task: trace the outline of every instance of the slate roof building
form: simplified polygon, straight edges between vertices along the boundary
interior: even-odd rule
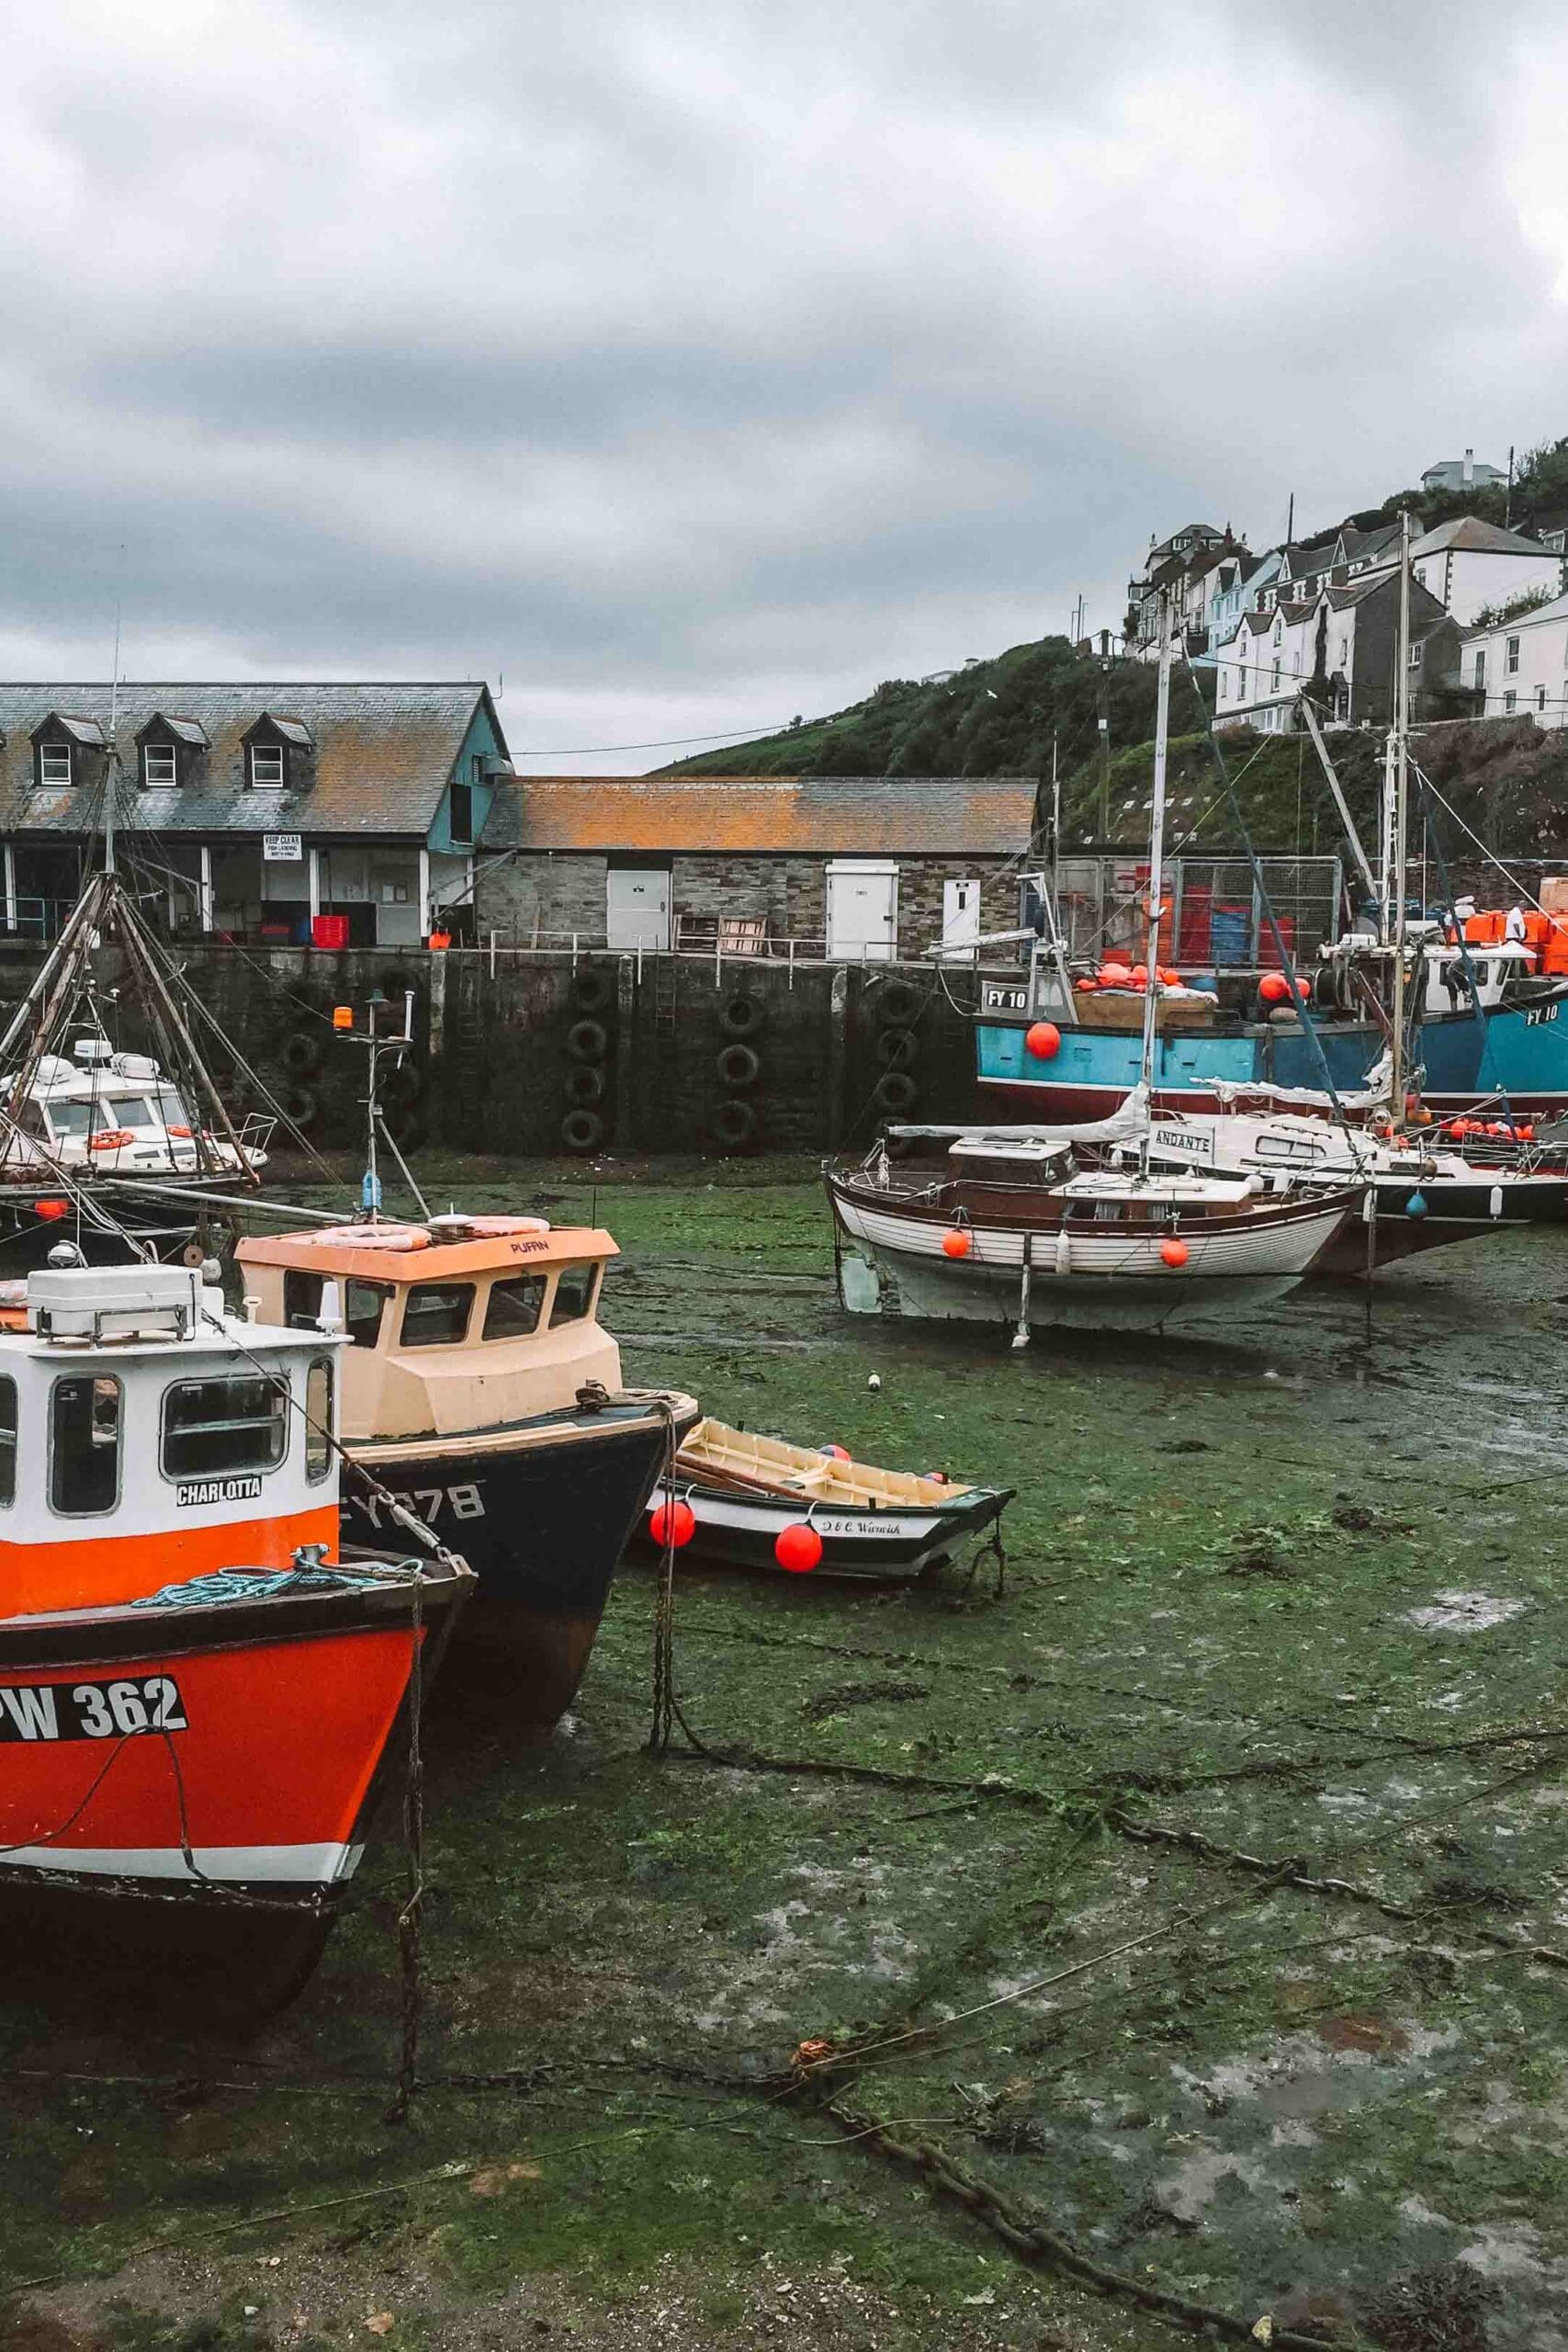
[[[511,776],[499,782],[483,832],[475,896],[478,928],[513,944],[653,949],[714,944],[733,953],[785,951],[854,962],[919,954],[940,938],[953,944],[1018,923],[1021,877],[1038,819],[1033,778],[606,776]]]
[[[474,855],[498,777],[511,774],[504,738],[487,686],[471,683],[0,683],[0,830],[6,930],[28,937],[51,937],[75,892],[111,794],[110,723],[116,727],[112,817],[127,860],[174,933],[226,935],[264,944],[419,944],[440,909],[470,901]]]

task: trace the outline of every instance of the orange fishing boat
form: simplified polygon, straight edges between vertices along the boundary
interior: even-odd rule
[[[0,1891],[159,1915],[180,1939],[178,1897],[232,1921],[249,1948],[287,1943],[295,1974],[313,1962],[361,1851],[366,1816],[414,1675],[427,1676],[473,1577],[458,1557],[339,1556],[335,1391],[343,1340],[239,1320],[197,1270],[141,1264],[106,1269],[51,1267],[0,1293]]]

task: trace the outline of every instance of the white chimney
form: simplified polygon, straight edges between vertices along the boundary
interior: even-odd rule
[[[1464,454],[1462,480],[1465,486],[1470,486],[1473,483],[1474,474],[1473,448],[1466,447]]]

